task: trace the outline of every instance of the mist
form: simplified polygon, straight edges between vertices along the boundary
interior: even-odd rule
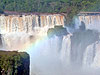
[[[100,34],[99,29],[98,31],[99,26],[96,22],[98,21],[99,24],[99,16],[95,21],[94,18],[96,16],[79,16],[75,22],[75,26],[73,27],[67,27],[63,25],[60,25],[61,23],[64,24],[64,19],[62,20],[63,22],[57,21],[61,19],[59,17],[59,19],[54,17],[52,22],[52,24],[56,23],[57,25],[50,27],[52,26],[46,26],[47,22],[43,28],[43,22],[41,26],[41,27],[34,28],[33,31],[27,31],[29,30],[31,26],[30,25],[29,29],[27,28],[21,32],[16,31],[14,32],[9,32],[8,28],[3,31],[7,33],[1,35],[3,49],[6,50],[23,52],[24,51],[30,54],[30,75],[91,75],[100,75],[99,68],[100,70]],[[23,27],[28,25],[22,23]],[[5,28],[4,24],[1,31],[2,33],[3,27]],[[21,31],[18,27],[17,30]],[[16,25],[15,24],[14,21],[12,24]],[[54,18],[57,20],[55,22]],[[36,22],[38,25],[38,20]],[[47,20],[46,16],[45,19]],[[9,27],[12,29],[14,28]],[[49,29],[50,31],[50,32],[48,31]],[[50,15],[49,18],[51,17]],[[6,21],[8,22],[7,19]],[[49,24],[49,19],[48,22]],[[32,21],[27,21],[30,22]],[[47,35],[50,34],[49,36]],[[3,19],[2,21],[4,21]],[[25,32],[26,31],[28,32]]]

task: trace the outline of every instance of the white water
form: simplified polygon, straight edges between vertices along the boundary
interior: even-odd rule
[[[35,14],[31,15],[10,15],[6,16],[4,15],[0,15],[0,33],[3,34],[13,32],[21,32],[30,33],[35,31],[32,31],[36,28],[40,28],[39,27],[41,28],[46,26],[47,27],[54,27],[54,25],[64,25],[64,20],[65,20],[64,16],[63,16],[59,14],[42,14],[38,15]]]
[[[64,35],[62,39],[61,38],[61,37],[54,36],[53,38],[47,39],[41,43],[42,44],[36,46],[36,48],[34,48],[33,46],[32,51],[29,52],[31,56],[31,75],[91,75],[89,74],[94,75],[98,75],[100,74],[99,70],[100,66],[100,52],[98,47],[97,46],[95,50],[93,47],[95,46],[93,45],[98,46],[99,44],[100,43],[96,44],[95,45],[96,41],[95,43],[88,46],[87,47],[84,53],[77,53],[77,52],[75,53],[79,55],[77,56],[82,56],[79,54],[83,54],[83,60],[78,59],[79,57],[76,58],[78,63],[80,64],[82,61],[82,65],[77,65],[77,63],[71,61],[71,58],[72,58],[75,56],[71,57],[72,54],[71,53],[71,41],[70,36],[73,36],[69,34],[70,35],[65,36]],[[62,42],[60,41],[62,40]]]
[[[86,47],[83,52],[81,49],[82,45],[86,45],[84,44],[88,42],[82,43],[80,41],[80,44],[78,46],[76,45],[80,50],[71,50],[72,45],[71,40],[71,36],[73,36],[73,34],[67,34],[69,35],[59,37],[55,36],[51,38],[46,37],[48,28],[55,24],[60,25],[60,24],[64,25],[64,17],[63,19],[59,18],[59,14],[58,17],[56,14],[54,17],[54,15],[47,17],[49,16],[42,16],[41,19],[41,23],[40,28],[38,22],[37,15],[33,15],[31,16],[25,16],[21,17],[17,16],[10,16],[6,17],[4,16],[0,16],[0,19],[1,33],[3,33],[2,40],[3,38],[3,46],[8,50],[16,50],[23,51],[23,50],[29,53],[30,54],[30,58],[31,64],[30,69],[31,75],[100,75],[99,69],[100,67],[100,45],[99,41],[94,41],[96,42],[92,43]],[[39,44],[35,44],[33,47],[28,50],[26,50],[28,43],[28,45],[37,41],[40,40]],[[86,20],[84,21],[87,27],[85,28],[90,29],[97,27],[95,26],[91,28],[90,23],[88,27],[87,20]],[[32,30],[32,25],[34,24],[37,29],[34,29]],[[15,17],[17,22],[17,23],[12,21]],[[44,38],[45,35],[45,39],[42,41],[41,42],[41,38]],[[50,18],[51,17],[52,19],[52,24],[48,24],[51,23]],[[80,21],[79,23],[77,18],[76,23],[80,24]],[[34,17],[36,19],[30,19]],[[21,18],[22,23],[18,21],[20,21]],[[29,30],[30,30],[27,34],[26,32]],[[96,23],[91,23],[91,25],[94,24]],[[83,39],[84,41],[84,37],[80,39]],[[71,60],[74,58],[75,58],[75,60]],[[78,26],[75,27],[78,29]],[[27,24],[28,22],[28,26],[27,28]],[[78,40],[77,38],[74,40]],[[12,20],[11,18],[8,17],[12,17]],[[21,29],[19,28],[18,27],[21,27]],[[10,20],[10,18],[11,19],[11,23]],[[93,21],[97,22],[94,20],[93,20]],[[11,25],[11,26],[8,25],[12,24]],[[33,31],[31,33],[31,30]],[[81,56],[82,58],[82,59],[80,58]],[[32,36],[31,38],[29,37]],[[89,38],[91,39],[90,36]],[[54,19],[55,17],[55,21]],[[33,20],[35,21],[32,21]],[[48,25],[50,26],[47,26]],[[17,26],[17,29],[16,27]]]
[[[82,15],[78,16],[75,20],[76,26],[74,27],[78,28],[80,27],[77,27],[81,25],[81,21],[83,21],[85,23],[86,29],[98,30],[100,33],[100,28],[99,30],[100,26],[100,15]]]

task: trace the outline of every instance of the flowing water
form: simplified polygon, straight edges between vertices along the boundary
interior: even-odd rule
[[[13,51],[13,50],[24,51],[28,52],[30,55],[30,75],[100,75],[99,68],[100,70],[100,45],[99,32],[94,30],[98,30],[100,20],[99,17],[100,15],[83,16],[79,16],[75,21],[75,26],[77,30],[76,29],[73,33],[69,32],[69,34],[59,36],[53,35],[55,36],[49,37],[47,36],[47,32],[49,28],[54,28],[54,25],[60,25],[64,26],[64,20],[65,22],[64,16],[63,16],[59,14],[52,14],[46,15],[42,14],[44,15],[11,15],[7,16],[3,15],[0,16],[0,31],[2,35],[1,37],[2,41],[1,41],[3,46],[2,49],[10,50]],[[82,25],[81,22],[82,21],[85,23],[86,29],[79,29],[79,26]],[[68,27],[66,30],[67,31]],[[87,30],[90,29],[92,30]],[[95,17],[95,21],[94,19]]]

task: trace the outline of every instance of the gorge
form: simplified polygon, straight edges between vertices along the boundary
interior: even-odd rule
[[[100,43],[99,32],[100,18],[99,20],[100,14],[96,15],[79,15],[74,21],[75,23],[73,28],[71,27],[67,27],[65,21],[66,21],[64,17],[60,14],[41,14],[39,15],[31,14],[29,15],[1,15],[0,18],[0,26],[1,40],[3,47],[0,48],[5,50],[5,49],[13,51],[13,50],[24,51],[28,52],[30,54],[31,72],[30,74],[33,75],[85,75],[83,74],[87,75],[91,74],[92,75],[98,75],[100,74],[99,70],[100,66],[100,49],[99,51]],[[48,34],[54,36],[47,37]],[[49,29],[53,29],[51,30],[49,32]],[[63,35],[62,33],[65,31],[65,32]]]

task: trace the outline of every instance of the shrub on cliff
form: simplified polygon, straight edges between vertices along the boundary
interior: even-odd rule
[[[67,28],[65,28],[61,26],[55,26],[54,29],[56,37],[57,36],[61,36],[69,34],[68,33],[66,29]]]
[[[13,51],[12,52],[8,51],[0,51],[0,63],[1,73],[5,75],[29,75],[29,69],[30,59],[28,54],[23,52],[19,52]]]
[[[59,25],[60,26],[56,26],[53,28],[49,28],[47,33],[48,35],[48,37],[53,37],[54,35],[59,36],[63,36],[68,34],[67,30],[65,30],[67,29],[63,27]]]
[[[54,28],[49,28],[47,33],[48,35],[48,37],[53,37],[55,33]]]

